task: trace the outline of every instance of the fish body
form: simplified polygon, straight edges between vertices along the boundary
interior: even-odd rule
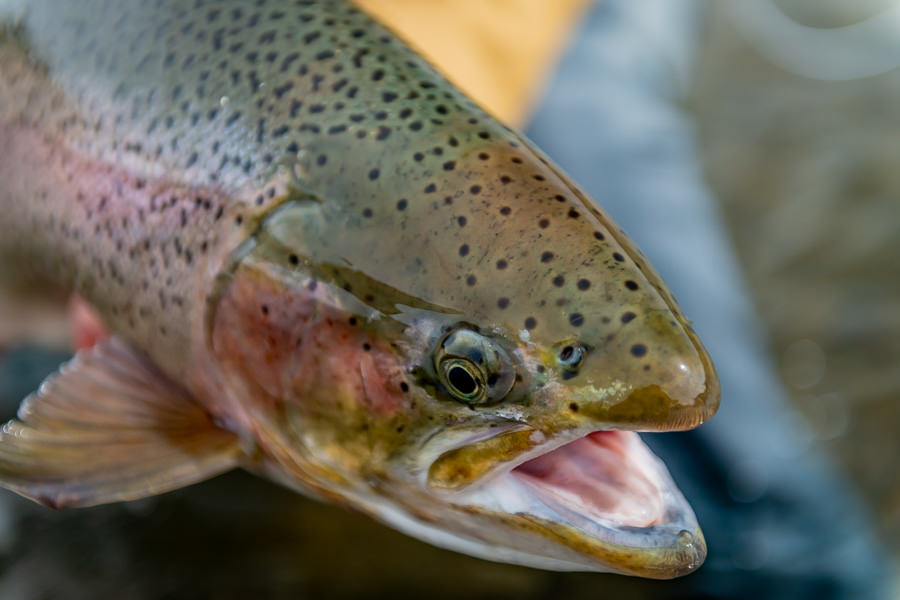
[[[492,559],[556,569],[609,570],[652,577],[672,577],[700,565],[706,550],[693,514],[662,466],[632,431],[687,429],[711,417],[720,400],[715,372],[706,353],[658,275],[603,211],[524,138],[487,115],[388,30],[348,2],[74,0],[69,2],[1,0],[0,55],[0,258],[7,272],[21,271],[76,291],[97,313],[116,338],[78,356],[29,398],[0,436],[0,484],[52,506],[78,506],[151,495],[242,465],[310,495],[356,508],[426,541]]]

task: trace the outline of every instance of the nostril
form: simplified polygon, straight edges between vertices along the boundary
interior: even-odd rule
[[[560,349],[558,356],[559,363],[566,371],[574,371],[578,369],[583,361],[585,354],[585,347],[580,344],[568,344]]]

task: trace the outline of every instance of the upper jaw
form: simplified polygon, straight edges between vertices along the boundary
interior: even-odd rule
[[[519,528],[546,540],[529,551],[530,559],[517,561],[533,566],[572,570],[611,571],[657,578],[673,577],[692,571],[702,563],[706,552],[704,541],[691,508],[673,482],[662,462],[650,452],[636,433],[623,431],[580,432],[547,439],[531,428],[516,423],[492,428],[493,435],[472,430],[453,447],[439,455],[432,463],[423,482],[430,493],[443,502],[482,514],[495,514],[503,525],[497,532],[495,543],[502,544],[509,536],[508,528]],[[486,458],[491,448],[507,448],[519,444],[519,451],[480,469],[473,457]],[[458,481],[446,477],[456,466],[471,476]]]

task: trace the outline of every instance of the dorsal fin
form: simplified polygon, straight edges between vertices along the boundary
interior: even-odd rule
[[[91,505],[147,497],[203,480],[235,467],[241,454],[237,435],[218,427],[211,417],[191,395],[162,374],[146,358],[114,338],[78,354],[22,403],[17,418],[6,423],[0,432],[0,485],[53,508]]]

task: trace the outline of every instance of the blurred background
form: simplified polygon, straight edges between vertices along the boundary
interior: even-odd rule
[[[240,472],[158,498],[79,511],[52,512],[0,491],[0,599],[345,598],[420,596],[435,598],[719,598],[900,598],[900,442],[900,37],[900,4],[894,0],[801,0],[710,2],[683,0],[375,0],[361,2],[392,24],[489,110],[525,130],[615,217],[657,265],[695,323],[723,377],[722,412],[696,432],[647,436],[695,507],[710,544],[709,560],[696,574],[675,582],[650,582],[615,576],[550,573],[490,563],[432,548],[351,513],[313,502]],[[64,347],[0,341],[0,418],[12,418],[19,401],[69,354]],[[43,340],[67,338],[58,324]]]
[[[851,70],[835,69],[835,81],[813,80],[759,46],[765,41],[739,22],[742,11],[714,10],[701,47],[688,107],[697,124],[705,174],[717,196],[768,334],[779,373],[788,390],[790,402],[805,417],[802,432],[811,445],[833,459],[848,482],[860,494],[894,567],[893,597],[900,598],[900,478],[897,473],[900,450],[897,433],[900,426],[900,167],[900,14],[896,1],[878,0],[855,2],[784,0],[776,4],[797,23],[828,31],[881,18],[882,33],[854,39],[873,60],[856,59],[859,73],[872,66],[880,67],[872,76],[853,78]],[[814,68],[824,69],[833,58],[823,52]]]
[[[900,217],[900,71],[900,21],[895,0],[836,1],[782,0],[776,4],[800,24],[824,29],[856,24],[893,9],[889,41],[893,68],[875,76],[864,77],[825,81],[812,79],[784,68],[747,41],[746,31],[726,7],[713,11],[702,42],[688,108],[696,122],[705,174],[719,202],[753,294],[753,302],[762,317],[780,375],[790,393],[790,401],[805,416],[805,435],[837,461],[842,471],[864,497],[882,537],[896,557],[900,551],[900,478],[896,475],[900,453]],[[879,39],[861,39],[860,44],[877,46]],[[832,59],[828,55],[817,58],[819,68]]]

